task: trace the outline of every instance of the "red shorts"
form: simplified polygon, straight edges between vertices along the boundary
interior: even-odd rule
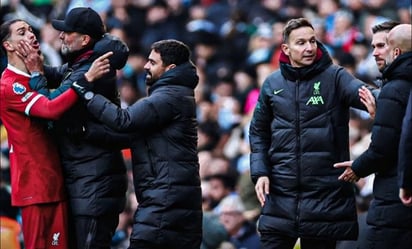
[[[24,244],[26,249],[69,249],[68,238],[68,211],[66,202],[56,202],[52,203],[38,204],[22,207],[22,228],[24,240]]]

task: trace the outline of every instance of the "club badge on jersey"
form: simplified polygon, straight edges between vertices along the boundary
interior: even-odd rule
[[[18,95],[21,95],[25,93],[26,91],[26,87],[20,83],[19,82],[15,82],[14,84],[13,82],[12,88],[14,93]]]

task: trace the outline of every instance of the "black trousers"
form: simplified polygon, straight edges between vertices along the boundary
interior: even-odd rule
[[[380,227],[372,226],[368,225],[366,233],[366,237],[364,241],[360,241],[360,249],[412,249],[412,229],[398,229],[394,228]]]
[[[70,218],[72,236],[71,243],[72,249],[111,249],[111,244],[112,238],[117,227],[119,220],[119,214],[115,213],[114,214],[102,216],[75,216]]]
[[[165,249],[165,246],[162,246],[148,241],[138,240],[130,240],[130,244],[128,249]]]
[[[261,243],[263,249],[293,249],[296,243],[298,238],[291,237],[276,233],[261,233]],[[336,249],[336,240],[315,239],[301,238],[300,241],[301,249]]]

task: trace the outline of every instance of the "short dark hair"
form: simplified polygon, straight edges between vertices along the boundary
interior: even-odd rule
[[[8,39],[9,37],[10,39],[11,33],[10,26],[15,23],[20,21],[27,22],[21,19],[12,19],[14,20],[9,20],[3,23],[0,27],[0,42],[2,43]],[[2,54],[3,52],[6,57],[7,53],[4,48],[2,44],[1,43],[1,48]]]
[[[187,45],[180,41],[172,39],[169,39],[165,40],[161,40],[156,42],[152,44],[151,49],[155,51],[160,54],[164,66],[169,66],[167,65],[174,64],[179,65],[190,61],[191,53],[190,49]]]
[[[386,21],[375,25],[372,27],[372,32],[373,34],[384,31],[384,32],[388,32],[394,27],[400,24],[400,22],[391,20],[390,21]]]
[[[299,28],[304,27],[309,27],[313,29],[314,31],[314,28],[312,24],[305,18],[298,18],[296,19],[292,19],[287,22],[283,30],[283,41],[284,43],[288,42],[289,36],[292,31]]]

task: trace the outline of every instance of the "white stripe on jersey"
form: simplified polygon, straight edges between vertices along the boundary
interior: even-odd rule
[[[39,94],[35,96],[28,104],[25,109],[25,113],[27,116],[31,116],[29,114],[32,107],[38,100],[38,99],[42,97],[42,96],[43,95]]]

